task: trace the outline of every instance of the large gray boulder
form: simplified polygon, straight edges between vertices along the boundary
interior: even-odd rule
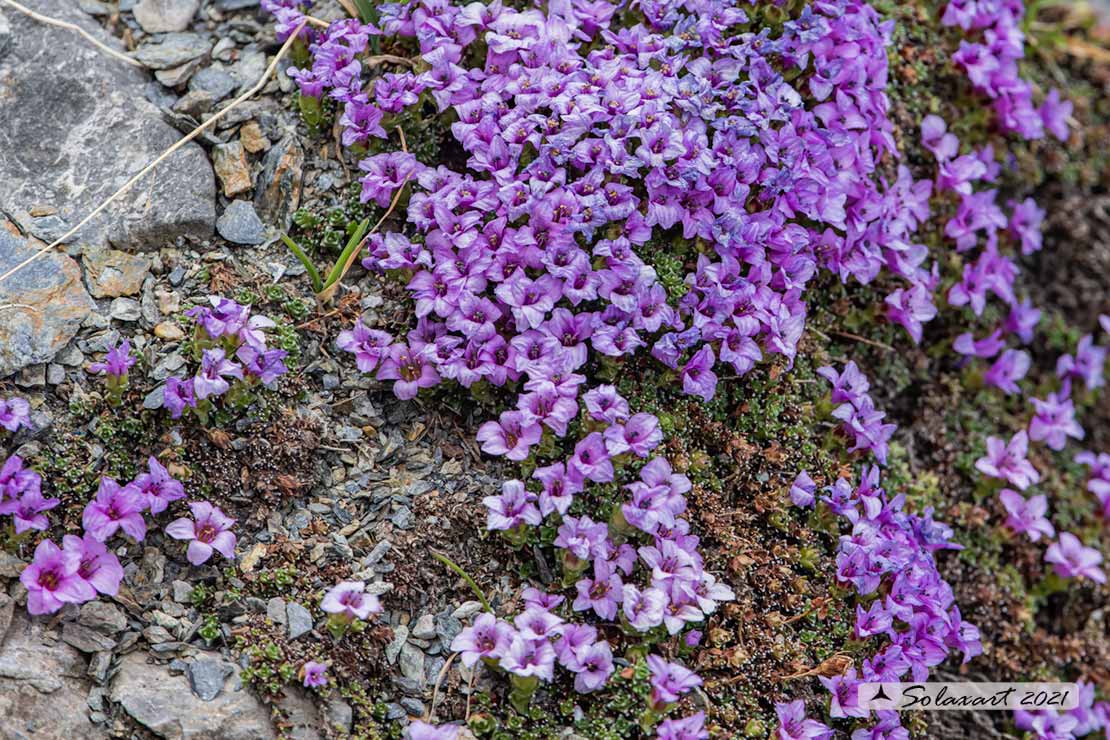
[[[166,666],[149,663],[148,656],[139,651],[123,656],[108,696],[137,722],[159,737],[176,739],[213,740],[265,740],[276,737],[269,709],[242,685],[236,667],[230,663],[221,663],[225,667],[220,673],[218,693],[208,701],[199,697],[186,676],[171,674]]]
[[[0,280],[0,379],[29,365],[48,362],[71,340],[94,307],[94,303],[85,289],[77,263],[58,248],[40,257],[6,280]],[[0,276],[35,254],[41,246],[14,236],[4,229],[0,218]]]
[[[81,740],[104,737],[105,731],[92,723],[86,701],[91,685],[85,677],[87,662],[76,649],[60,641],[45,640],[46,629],[42,621],[30,621],[19,607],[15,612],[6,636],[0,636],[0,738],[47,740]]]
[[[150,73],[105,54],[72,31],[45,25],[14,11],[3,9],[11,32],[0,60],[0,200],[0,207],[26,231],[42,238],[56,237],[80,220],[181,136],[142,95]],[[123,248],[156,249],[181,236],[205,238],[212,234],[215,220],[215,184],[212,169],[202,148],[191,142],[169,158],[81,231],[79,241],[94,244],[112,243]],[[111,46],[122,48],[69,0],[25,0],[33,10],[77,24]]]

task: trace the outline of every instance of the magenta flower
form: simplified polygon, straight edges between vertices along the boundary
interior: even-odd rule
[[[655,728],[657,740],[707,740],[710,736],[704,726],[705,714],[703,710],[683,718],[675,718],[664,720]]]
[[[107,541],[119,528],[139,543],[145,538],[147,528],[142,512],[146,505],[141,492],[137,486],[132,483],[122,487],[112,478],[106,476],[101,478],[96,497],[86,505],[82,518],[82,524],[88,534],[102,542]]]
[[[1060,99],[1059,91],[1053,87],[1049,92],[1038,111],[1040,115],[1045,129],[1062,142],[1068,140],[1068,121],[1073,109],[1073,105],[1071,101]]]
[[[650,587],[641,591],[632,584],[624,584],[622,596],[622,610],[630,625],[638,631],[645,632],[663,624],[664,610],[668,602],[666,594],[660,589]]]
[[[583,399],[590,415],[593,419],[611,424],[622,422],[628,418],[630,414],[628,402],[619,394],[613,385],[601,385],[585,393]]]
[[[576,444],[574,453],[567,463],[568,472],[580,479],[586,479],[599,483],[604,483],[612,481],[614,477],[614,468],[602,434],[596,432],[592,432]]]
[[[663,439],[663,434],[659,426],[658,420],[654,415],[646,413],[637,413],[631,417],[623,424],[613,424],[606,429],[603,435],[608,452],[612,457],[629,451],[641,458],[646,458],[650,453]]]
[[[408,400],[415,397],[420,389],[435,386],[440,382],[440,376],[422,352],[401,344],[394,344],[389,349],[388,355],[384,357],[378,370],[377,377],[381,380],[394,380],[393,391],[400,400]]]
[[[1057,361],[1056,372],[1057,376],[1064,379],[1082,380],[1089,390],[1093,390],[1103,385],[1103,367],[1107,352],[1105,348],[1095,345],[1091,335],[1085,335],[1080,339],[1074,356],[1066,354],[1061,356]]]
[[[552,681],[554,676],[555,652],[548,640],[530,641],[519,635],[514,635],[511,640],[509,648],[501,658],[499,663],[502,668],[515,675],[524,678],[534,676],[546,681]]]
[[[60,550],[51,540],[42,540],[36,547],[32,561],[21,573],[20,581],[28,592],[28,611],[34,615],[55,613],[67,603],[80,603],[95,598],[95,590],[85,581],[76,574],[81,558],[76,552]]]
[[[486,422],[479,427],[476,438],[482,445],[482,451],[492,455],[504,455],[508,460],[521,461],[528,457],[531,447],[539,443],[543,434],[542,428],[530,414],[517,410],[501,412],[499,422]]]
[[[240,365],[226,358],[224,350],[218,348],[205,350],[202,357],[201,367],[193,380],[193,392],[197,400],[203,400],[213,396],[218,396],[228,391],[231,386],[226,378],[243,379],[243,370]]]
[[[1007,394],[1017,394],[1021,392],[1016,382],[1024,378],[1030,366],[1030,356],[1025,352],[1020,350],[1006,349],[983,376],[985,384],[997,387]]]
[[[138,475],[133,483],[139,490],[144,498],[145,508],[149,510],[152,516],[165,511],[169,503],[185,497],[184,485],[172,477],[164,466],[160,464],[156,458],[152,456],[148,458],[148,472]]]
[[[708,402],[714,397],[718,378],[712,370],[715,360],[713,350],[710,345],[705,345],[688,361],[681,372],[681,377],[684,393],[697,396]]]
[[[1065,578],[1073,578],[1080,577],[1089,579],[1099,584],[1106,584],[1106,575],[1098,566],[1103,560],[1102,555],[1094,548],[1085,546],[1075,535],[1067,532],[1061,532],[1058,542],[1051,544],[1045,553],[1045,561],[1053,565],[1056,573]]]
[[[165,527],[165,533],[176,540],[189,540],[186,553],[188,561],[194,565],[200,565],[208,561],[214,552],[218,552],[227,560],[234,560],[235,556],[236,537],[230,530],[236,520],[227,516],[217,507],[205,501],[196,501],[188,504],[194,520],[182,516]]]
[[[854,668],[849,668],[845,674],[831,677],[819,677],[820,682],[831,693],[830,716],[836,718],[852,717],[861,718],[869,716],[869,710],[859,706],[858,688],[860,683]]]
[[[702,680],[694,673],[680,664],[665,661],[662,657],[655,655],[648,655],[647,662],[651,675],[651,704],[656,711],[660,711],[668,705],[676,703],[682,695],[694,688],[702,685]]]
[[[130,340],[124,339],[122,341],[109,347],[106,358],[104,362],[92,363],[87,367],[89,371],[96,374],[104,373],[115,378],[124,379],[128,374],[128,370],[137,362],[137,358],[131,356]]]
[[[1060,391],[1049,394],[1046,400],[1034,398],[1030,399],[1036,411],[1029,424],[1029,437],[1035,441],[1043,441],[1053,450],[1061,450],[1066,446],[1068,436],[1081,441],[1086,434],[1075,418],[1074,404],[1065,391]]]
[[[424,168],[412,154],[401,152],[389,152],[372,156],[359,162],[359,168],[367,173],[361,178],[361,201],[366,202],[372,200],[382,208],[388,207],[395,191],[421,172]],[[379,110],[377,117],[381,115]]]
[[[834,732],[827,726],[816,720],[806,718],[804,701],[800,699],[787,703],[779,703],[774,706],[780,722],[778,730],[778,740],[814,740],[834,737]]]
[[[839,375],[832,366],[820,367],[816,373],[832,384],[831,397],[831,402],[838,405],[845,403],[857,406],[867,395],[870,387],[868,379],[859,369],[854,361],[848,361]]]
[[[1008,443],[992,436],[987,439],[987,454],[976,461],[975,466],[981,473],[992,477],[1004,479],[1022,491],[1040,480],[1040,475],[1027,459],[1028,437],[1024,430],[1015,434]]]
[[[488,508],[487,527],[491,530],[513,530],[525,523],[536,527],[542,523],[543,518],[535,503],[536,495],[526,490],[522,482],[514,480],[503,482],[501,495],[483,498],[483,504]]]
[[[580,668],[576,672],[574,684],[575,690],[580,693],[589,693],[603,687],[614,670],[612,650],[606,641],[599,641],[583,648],[577,653]]]
[[[56,507],[60,502],[58,498],[44,498],[41,492],[41,478],[36,474],[25,471],[31,474],[26,479],[26,485],[18,495],[5,501],[0,497],[0,514],[10,514],[13,518],[14,531],[17,535],[30,530],[46,531],[50,523],[44,512]]]
[[[166,381],[163,391],[163,404],[171,413],[171,418],[177,419],[183,415],[185,408],[196,408],[196,399],[194,391],[194,378],[182,379],[170,376]]]
[[[812,507],[814,504],[817,485],[809,475],[807,471],[804,470],[800,472],[791,486],[789,493],[791,500],[796,506],[803,507]]]
[[[356,363],[359,370],[364,373],[372,372],[386,353],[393,338],[386,332],[368,328],[359,320],[352,329],[340,332],[336,342],[338,348],[355,355]]]
[[[1014,532],[1020,534],[1027,534],[1031,541],[1038,541],[1043,534],[1047,538],[1055,537],[1055,530],[1051,522],[1046,518],[1047,506],[1047,499],[1045,495],[1036,495],[1027,500],[1020,494],[1010,489],[1002,489],[999,493],[999,498],[1007,513],[1006,525]]]
[[[420,720],[413,720],[406,728],[404,734],[405,740],[461,740],[461,728],[456,725],[441,725],[437,726]],[[467,737],[471,737],[468,732]]]
[[[327,665],[319,662],[310,660],[305,663],[302,668],[303,680],[303,686],[307,688],[316,688],[327,685],[328,681],[326,675]]]
[[[362,581],[343,581],[334,586],[326,593],[321,602],[320,607],[326,613],[338,615],[350,620],[358,619],[366,621],[371,615],[381,613],[383,608],[377,596],[365,592],[366,584]]]
[[[459,653],[463,664],[468,667],[473,667],[479,659],[497,660],[504,656],[507,652],[515,632],[511,626],[499,620],[487,611],[476,617],[472,626],[464,629],[451,641],[451,650]]]
[[[87,583],[96,592],[109,596],[115,596],[125,574],[117,556],[109,550],[105,544],[87,533],[81,538],[74,535],[65,535],[63,539],[63,549],[68,553],[75,553],[78,558],[78,565],[76,569],[76,576]]]
[[[602,619],[611,620],[616,617],[618,606],[623,597],[623,584],[618,572],[605,560],[595,559],[593,570],[593,578],[583,578],[576,583],[577,595],[572,606],[575,611],[593,610]]]
[[[22,398],[15,397],[7,399],[0,399],[0,427],[14,433],[22,427],[30,427],[30,403]]]

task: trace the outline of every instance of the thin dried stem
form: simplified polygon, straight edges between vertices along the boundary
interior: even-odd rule
[[[40,14],[22,5],[14,0],[0,0],[1,3],[42,23],[76,32],[102,51],[132,66],[145,67],[140,61],[110,47],[98,40],[78,25]]]
[[[438,673],[430,703],[426,711],[424,719],[425,722],[430,722],[435,709],[440,687],[452,663],[461,654],[457,652],[453,652],[448,658]]]
[[[176,151],[211,127],[232,110],[253,96],[262,89],[276,70],[279,62],[289,51],[300,32],[308,22],[306,17],[289,36],[272,61],[261,78],[253,87],[242,94],[224,108],[182,138],[145,167],[71,229],[56,240],[42,248],[19,264],[0,275],[0,283],[34,262],[76,233],[85,225],[104,210]],[[10,4],[13,0],[0,0]]]

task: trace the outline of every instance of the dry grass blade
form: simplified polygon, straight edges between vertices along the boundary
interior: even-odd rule
[[[275,72],[280,61],[287,53],[308,22],[305,17],[289,36],[256,84],[210,118],[183,137],[135,175],[77,224],[60,237],[36,252],[22,262],[0,275],[0,283],[11,277],[71,237],[114,202],[177,150],[200,135],[204,131],[210,128],[231,111],[256,94],[262,89]],[[10,4],[13,0],[0,0]]]
[[[49,17],[38,13],[22,5],[14,0],[0,0],[1,3],[42,23],[76,32],[102,51],[130,65],[144,67],[142,63],[136,59],[114,49],[101,42],[82,28],[75,24]]]

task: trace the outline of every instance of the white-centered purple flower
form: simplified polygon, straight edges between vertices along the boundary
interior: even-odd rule
[[[194,565],[200,565],[207,562],[216,551],[228,560],[235,560],[236,535],[230,531],[236,520],[228,516],[219,508],[206,501],[198,501],[188,504],[193,518],[183,517],[170,523],[165,529],[166,534],[175,539],[189,541],[186,552],[187,560]]]
[[[362,581],[343,581],[334,586],[326,593],[321,602],[320,607],[326,613],[337,615],[353,620],[357,619],[365,621],[372,615],[383,612],[383,608],[377,596],[365,592],[366,584]]]

